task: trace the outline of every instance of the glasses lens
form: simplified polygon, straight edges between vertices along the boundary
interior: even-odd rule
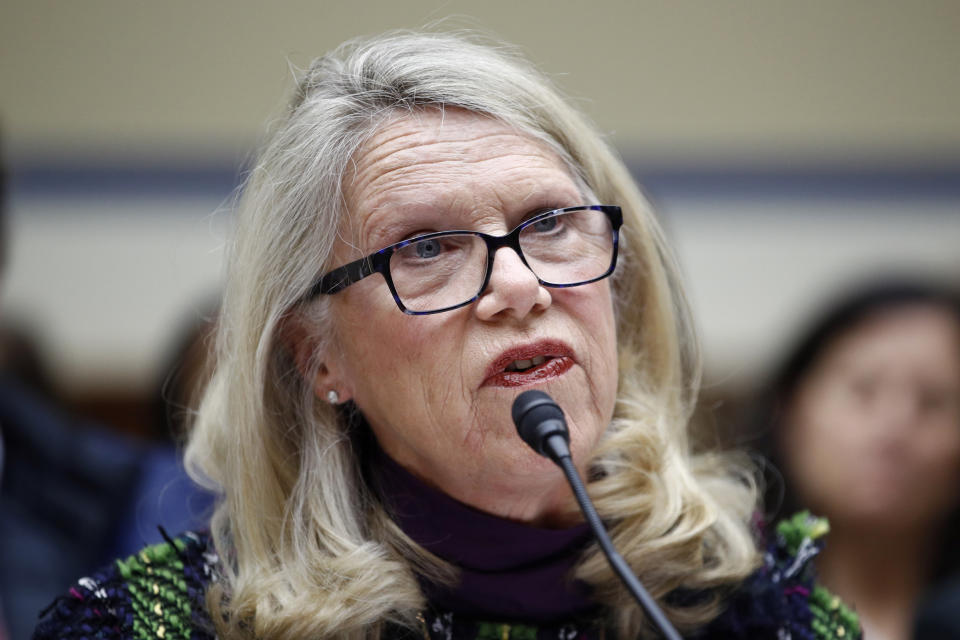
[[[414,240],[395,250],[390,257],[389,270],[397,296],[409,312],[434,312],[463,304],[478,296],[486,275],[488,252],[486,240],[474,234],[448,233]],[[609,218],[603,210],[579,209],[559,212],[539,219],[522,228],[519,234],[520,248],[528,265],[544,284],[557,286],[571,286],[596,280],[610,274],[614,256],[613,230]]]
[[[451,234],[417,240],[395,251],[390,258],[389,270],[398,297],[409,310],[417,312],[434,311],[464,303],[477,295],[484,280],[487,257],[486,245],[482,238],[467,234]]]
[[[613,260],[613,232],[608,216],[601,210],[583,209],[566,212],[561,212],[541,219],[525,227],[520,233],[519,242],[528,265],[543,282],[554,285],[571,285],[583,283],[600,278],[608,274]]]

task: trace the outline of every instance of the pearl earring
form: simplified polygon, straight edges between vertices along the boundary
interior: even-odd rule
[[[331,404],[338,404],[340,400],[339,395],[336,390],[330,389],[327,394],[327,401]]]

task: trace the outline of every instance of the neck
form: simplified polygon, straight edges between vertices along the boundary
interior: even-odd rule
[[[573,526],[583,521],[570,487],[561,469],[545,458],[524,449],[523,454],[531,461],[523,470],[523,474],[508,476],[498,469],[457,469],[435,468],[425,473],[418,471],[428,467],[426,461],[405,459],[402,455],[392,459],[421,482],[464,504],[494,516],[539,527],[562,528]],[[389,456],[384,450],[380,455]]]
[[[880,526],[863,527],[832,522],[831,531],[824,549],[817,561],[817,568],[822,582],[856,610],[866,630],[874,637],[889,640],[910,639],[916,603],[930,575],[932,560],[933,536],[921,528],[893,531]]]
[[[558,469],[559,479],[542,485],[539,489],[531,489],[529,482],[524,483],[523,491],[517,491],[516,487],[504,486],[498,487],[498,491],[492,492],[486,488],[481,491],[450,492],[451,496],[460,501],[488,514],[537,527],[550,528],[567,528],[584,522],[578,510],[571,490],[562,473]]]
[[[538,527],[486,513],[461,502],[421,481],[383,453],[378,451],[371,469],[374,486],[393,521],[417,544],[456,569],[458,578],[451,584],[437,582],[421,575],[421,585],[428,600],[441,609],[482,617],[552,620],[591,610],[595,607],[587,585],[570,580],[571,573],[591,537],[586,524],[566,528]]]

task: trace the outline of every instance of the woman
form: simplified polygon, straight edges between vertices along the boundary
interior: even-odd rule
[[[750,521],[757,497],[751,469],[713,454],[691,454],[685,428],[696,393],[699,361],[676,271],[652,214],[620,161],[542,75],[509,52],[456,35],[396,33],[349,43],[314,63],[302,80],[290,109],[244,186],[221,318],[218,360],[189,445],[188,461],[224,495],[211,527],[217,559],[196,560],[210,548],[204,537],[185,537],[121,566],[120,573],[144,581],[142,602],[151,607],[149,576],[177,559],[184,592],[207,593],[205,606],[191,598],[171,598],[180,628],[215,630],[220,638],[533,637],[634,637],[650,629],[589,539],[561,472],[519,441],[510,417],[511,402],[525,388],[548,390],[566,410],[574,457],[624,557],[681,631],[726,636],[811,630],[813,615],[822,615],[826,632],[856,633],[856,622],[828,604],[799,563],[792,574],[775,568],[793,562],[788,551],[762,567]],[[804,520],[793,527],[797,544],[816,529]],[[113,572],[88,586],[119,585]]]
[[[960,575],[960,554],[956,542],[960,536],[960,296],[932,285],[900,280],[872,284],[843,299],[814,323],[781,365],[755,417],[757,427],[770,431],[769,453],[785,479],[770,496],[771,512],[781,500],[787,513],[805,505],[830,519],[831,541],[816,563],[824,583],[857,608],[866,634],[872,638],[951,637],[960,632],[953,609],[952,633],[914,634],[914,619],[926,591],[943,580]],[[934,628],[938,621],[922,620],[923,628]]]

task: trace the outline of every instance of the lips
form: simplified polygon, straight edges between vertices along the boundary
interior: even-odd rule
[[[508,349],[491,363],[486,372],[485,378],[481,386],[508,387],[516,387],[538,383],[561,375],[571,368],[575,362],[572,349],[562,342],[556,341],[543,341]]]

